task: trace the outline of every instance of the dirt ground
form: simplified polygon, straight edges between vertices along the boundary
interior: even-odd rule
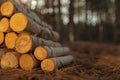
[[[101,43],[83,42],[74,42],[76,43],[67,44],[65,44],[71,48],[71,53],[74,57],[74,62],[73,64],[66,67],[64,67],[53,72],[47,73],[40,70],[40,68],[37,68],[31,71],[26,71],[19,69],[1,70],[0,71],[0,80],[120,80],[120,45],[106,44]]]

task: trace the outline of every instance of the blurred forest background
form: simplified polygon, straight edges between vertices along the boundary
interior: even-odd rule
[[[67,41],[69,40],[70,42],[82,40],[87,41],[91,41],[110,42],[120,42],[120,0],[21,0],[22,3],[28,6],[39,15],[40,19],[46,22],[51,25],[52,25],[53,29],[60,33],[61,37],[61,41]],[[33,1],[32,3],[29,1]],[[34,4],[36,5],[31,5]]]

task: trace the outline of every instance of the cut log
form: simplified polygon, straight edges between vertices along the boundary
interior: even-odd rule
[[[7,52],[7,49],[3,48],[4,49],[0,49],[0,63],[1,61],[1,59],[3,55]],[[1,63],[0,65],[1,68]]]
[[[0,10],[2,15],[8,17],[9,17],[13,14],[14,10],[14,5],[9,1],[5,2],[1,5],[1,6]]]
[[[32,54],[24,54],[23,56],[22,54],[19,60],[20,67],[24,70],[31,70],[36,67],[38,66],[38,62],[37,61]]]
[[[17,32],[21,32],[25,30],[30,32],[35,33],[39,35],[44,38],[48,39],[52,39],[51,38],[56,41],[59,39],[59,34],[57,32],[53,31],[51,31],[47,28],[45,28],[36,23],[35,21],[25,15],[26,14],[20,13],[16,13],[11,17],[10,22],[10,26],[13,31]]]
[[[17,35],[15,32],[10,32],[6,34],[5,39],[5,45],[6,45],[8,49],[14,49],[15,47],[15,43],[18,36]]]
[[[44,46],[46,47],[40,46],[39,46],[35,49],[34,54],[36,58],[36,59],[41,60],[43,60],[47,58],[56,57],[67,55],[70,53],[70,49],[66,47],[50,47]]]
[[[44,22],[40,20],[39,16],[37,15],[33,12],[28,9],[24,8],[26,7],[21,4],[16,3],[15,0],[7,0],[10,1],[13,3],[15,10],[15,12],[21,12],[25,14],[29,17],[34,21],[40,25],[46,28],[50,28],[48,29],[52,30],[52,27]]]
[[[44,71],[49,71],[47,72],[52,71],[53,71],[58,68],[68,65],[73,62],[73,57],[71,55],[67,55],[69,56],[58,57],[46,59],[41,62],[41,69]]]
[[[4,39],[4,33],[2,32],[0,32],[0,45],[3,43]]]
[[[12,30],[16,32],[20,32],[24,30],[27,26],[28,22],[27,17],[22,13],[17,13],[13,15],[10,20],[10,26]]]
[[[20,56],[21,55],[15,52],[8,52],[4,54],[1,59],[1,68],[4,69],[17,68],[18,66],[18,60]]]
[[[34,49],[38,46],[40,45],[51,46],[61,46],[59,43],[48,40],[43,39],[38,37],[33,36],[26,33],[21,33],[18,37],[16,41],[16,46],[15,44],[16,51],[22,54],[26,53],[33,50]]]
[[[6,32],[10,31],[9,23],[9,19],[4,17],[4,18],[1,19],[0,24],[0,31],[2,32]]]

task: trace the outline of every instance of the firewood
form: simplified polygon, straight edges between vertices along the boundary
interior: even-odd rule
[[[16,32],[20,32],[24,30],[27,26],[28,22],[27,17],[22,13],[17,13],[13,15],[10,20],[10,26],[12,30]]]
[[[4,17],[4,18],[1,19],[0,24],[0,31],[2,32],[6,32],[10,31],[9,23],[9,19],[8,19]]]
[[[1,59],[3,55],[7,52],[7,49],[5,48],[1,48],[0,51],[0,63],[1,61]],[[1,63],[0,65],[1,68]]]
[[[36,58],[36,59],[40,60],[44,60],[44,59],[53,57],[57,57],[65,55],[68,55],[70,52],[69,48],[65,47],[50,47],[44,46],[46,47],[40,46],[39,46],[35,49],[34,54]]]
[[[44,71],[49,71],[47,72],[51,71],[54,71],[55,69],[60,68],[64,66],[68,65],[73,62],[73,57],[70,55],[61,57],[50,58],[46,59],[41,62],[41,69]]]
[[[34,49],[38,46],[40,45],[51,46],[61,46],[59,43],[48,40],[43,39],[38,37],[33,36],[26,33],[21,33],[18,37],[16,41],[16,46],[15,44],[16,51],[23,54],[33,50]]]
[[[10,22],[10,26],[13,31],[17,32],[21,32],[25,30],[30,32],[35,33],[39,35],[44,38],[48,39],[52,39],[51,38],[56,41],[59,39],[59,34],[57,32],[53,31],[51,31],[47,28],[45,28],[36,23],[35,21],[25,15],[26,14],[20,13],[16,13],[11,17]]]
[[[14,49],[15,47],[15,43],[18,36],[17,35],[15,32],[10,32],[6,34],[5,39],[5,45],[6,45],[8,49]]]
[[[20,56],[21,55],[15,52],[8,52],[4,54],[1,59],[1,68],[4,69],[17,68],[18,66],[18,60]]]
[[[0,46],[4,41],[4,33],[2,32],[0,32]]]
[[[14,8],[14,12],[21,12],[25,14],[29,17],[34,21],[40,25],[46,28],[50,28],[48,29],[52,30],[52,27],[44,22],[40,20],[39,16],[35,14],[35,13],[30,10],[26,8],[24,8],[26,7],[21,4],[19,4],[14,0],[9,0],[7,1],[11,1],[14,6],[15,10]]]
[[[31,70],[36,67],[38,66],[38,62],[34,57],[32,54],[24,54],[23,56],[22,54],[19,60],[20,67],[24,70]]]
[[[2,15],[8,17],[9,17],[13,14],[14,10],[14,5],[9,1],[2,3],[0,10]]]

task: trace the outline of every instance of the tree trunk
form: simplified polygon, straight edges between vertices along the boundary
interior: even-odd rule
[[[68,23],[69,29],[69,38],[70,42],[73,42],[74,40],[74,24],[73,20],[74,14],[74,0],[70,0],[69,11],[69,25]]]
[[[61,23],[62,25],[61,18],[61,1],[60,0],[56,0],[58,1],[57,9],[58,7],[58,13],[56,15],[56,31],[60,33],[61,31]]]
[[[4,54],[1,59],[1,68],[4,69],[17,68],[18,66],[18,60],[20,56],[20,54],[15,52],[8,52]]]
[[[24,70],[32,70],[34,68],[38,66],[38,62],[32,54],[24,54],[23,56],[22,54],[19,60],[20,67]]]
[[[118,33],[120,32],[118,28],[120,25],[120,0],[115,0],[116,9],[115,12],[116,19],[115,22],[116,25],[114,27],[114,40],[115,42],[118,41],[119,35],[118,37],[119,34]]]
[[[41,60],[43,60],[47,58],[56,57],[67,55],[71,52],[70,51],[69,48],[65,47],[50,47],[44,46],[46,47],[40,46],[39,46],[35,49],[34,54],[36,58],[36,59]]]
[[[68,65],[73,62],[73,57],[70,55],[66,56],[59,57],[51,58],[46,59],[41,62],[41,67],[43,71],[48,71],[46,72],[52,71],[58,68]]]
[[[42,45],[47,46],[61,46],[59,43],[48,40],[47,40],[37,37],[31,35],[31,37],[29,34],[25,33],[21,33],[17,39],[16,42],[16,46],[15,46],[17,51],[20,53],[26,53],[33,50],[34,49],[38,46]]]

